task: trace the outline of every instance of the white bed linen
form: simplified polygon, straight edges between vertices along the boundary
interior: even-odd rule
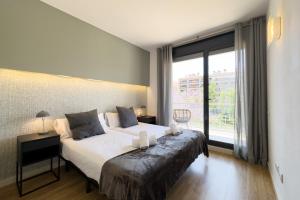
[[[140,131],[147,131],[148,134],[153,134],[157,137],[155,138],[159,138],[165,135],[167,129],[168,131],[169,127],[156,125],[139,122],[138,125],[132,126],[127,128],[115,127],[109,129],[114,130],[120,132],[126,133],[134,136],[138,136]]]
[[[111,130],[107,130],[106,134],[95,136],[88,138],[80,140],[74,140],[71,138],[67,138],[62,140],[63,147],[62,148],[62,154],[65,159],[72,162],[74,164],[87,176],[95,180],[99,183],[101,172],[102,167],[106,161],[112,158],[135,149],[135,148],[131,146],[133,136]]]

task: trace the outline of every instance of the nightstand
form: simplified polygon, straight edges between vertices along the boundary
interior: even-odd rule
[[[30,193],[48,185],[55,182],[60,180],[60,136],[54,132],[50,132],[44,135],[36,134],[21,135],[17,137],[17,152],[16,175],[16,182],[18,190],[20,197]],[[50,170],[44,172],[25,179],[23,179],[23,167],[28,165],[42,161],[50,158]],[[22,188],[24,182],[31,179],[41,175],[46,174],[47,173],[53,173],[55,180],[52,181],[38,187],[30,191],[23,193]],[[58,163],[57,174],[53,169],[53,158],[58,157],[57,165]]]
[[[138,116],[137,119],[140,123],[141,122],[151,124],[156,124],[156,117],[154,116]]]

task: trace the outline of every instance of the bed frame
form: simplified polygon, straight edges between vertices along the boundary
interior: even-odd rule
[[[71,166],[73,168],[77,170],[86,180],[86,193],[90,193],[92,190],[92,186],[99,188],[99,185],[97,181],[91,178],[90,178],[83,173],[85,172],[83,172],[74,164],[72,162],[65,159],[61,156],[60,156],[65,162],[65,170],[67,173],[70,169]]]

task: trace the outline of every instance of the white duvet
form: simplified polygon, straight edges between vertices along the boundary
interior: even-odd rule
[[[65,159],[70,161],[74,164],[87,176],[95,180],[99,183],[101,172],[102,167],[106,161],[112,158],[127,152],[134,150],[135,148],[131,146],[133,135],[126,134],[111,130],[106,130],[106,134],[95,136],[88,138],[80,140],[74,140],[71,138],[63,139],[62,142],[63,145],[62,150],[62,155]]]
[[[117,127],[111,128],[109,129],[114,130],[120,132],[126,133],[134,136],[138,136],[140,131],[147,131],[148,134],[153,134],[157,137],[155,138],[159,138],[165,135],[166,134],[166,130],[170,129],[169,127],[156,125],[144,123],[139,122],[138,125],[133,126],[126,128]]]

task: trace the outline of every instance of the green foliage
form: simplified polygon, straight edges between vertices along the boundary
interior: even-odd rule
[[[211,81],[209,84],[209,96],[210,100],[209,105],[211,109],[216,110],[217,106],[216,101],[217,103],[217,85],[215,81]]]
[[[211,121],[214,125],[215,126],[224,128],[228,127],[228,128],[233,126],[234,124],[235,106],[235,89],[233,88],[226,89],[219,92],[217,89],[217,85],[216,82],[212,81],[209,86],[209,95],[210,101],[209,103],[211,115],[210,117]]]
[[[234,124],[235,100],[235,90],[232,88],[225,90],[220,93],[219,104],[219,109],[221,112],[218,117],[222,122],[224,124],[229,124],[233,125]]]

